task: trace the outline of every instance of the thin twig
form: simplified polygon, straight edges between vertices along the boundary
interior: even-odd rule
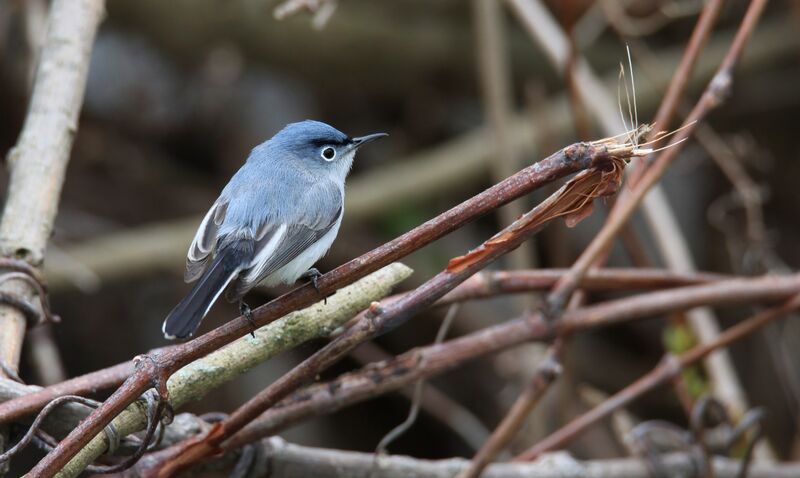
[[[476,274],[440,299],[435,305],[446,305],[451,303],[492,297],[504,294],[549,290],[569,269],[542,269],[531,271],[483,271]],[[650,289],[661,289],[712,282],[732,278],[728,276],[706,273],[681,274],[661,269],[642,269],[609,268],[590,270],[580,284],[581,289],[588,291],[628,291]],[[0,403],[0,411],[4,410]]]
[[[41,425],[51,412],[65,403],[77,402],[88,406],[97,407],[97,402],[83,397],[69,395],[60,397],[50,402],[39,414],[23,437],[12,447],[0,455],[0,463],[4,463],[8,461],[20,451],[26,447],[40,430]]]
[[[406,420],[388,432],[380,441],[376,447],[376,455],[382,455],[387,454],[387,446],[410,429],[413,425],[417,418],[421,403],[423,390],[425,386],[425,381],[421,379],[414,384],[414,389],[412,393],[411,408]],[[452,322],[459,310],[459,306],[455,304],[451,305],[437,333],[434,344],[438,345],[443,341],[449,329]]]
[[[483,446],[473,458],[468,468],[464,469],[457,478],[477,478],[489,464],[493,462],[497,456],[513,438],[522,426],[525,420],[544,394],[550,385],[561,372],[561,364],[555,359],[560,353],[556,350],[562,346],[562,342],[558,339],[548,352],[531,380],[517,398],[511,408]]]
[[[732,71],[765,5],[765,0],[753,0],[732,44],[726,56],[700,99],[684,122],[683,128],[670,143],[671,147],[662,151],[624,201],[622,197],[616,202],[617,206],[603,227],[573,266],[570,273],[564,276],[554,288],[554,296],[550,304],[551,308],[557,311],[562,309],[568,297],[578,286],[580,279],[616,236],[623,224],[628,221],[640,204],[651,187],[655,185],[681,150],[685,139],[689,137],[693,129],[691,125],[703,120],[708,113],[720,104],[728,93],[732,82]]]

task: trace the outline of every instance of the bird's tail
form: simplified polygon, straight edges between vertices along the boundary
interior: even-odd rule
[[[162,331],[166,339],[183,338],[191,336],[198,327],[205,316],[221,294],[240,271],[243,263],[242,258],[234,247],[227,250],[220,251],[184,299],[172,310],[163,323]]]

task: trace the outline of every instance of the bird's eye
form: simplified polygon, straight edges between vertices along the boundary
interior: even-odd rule
[[[336,152],[334,148],[330,147],[327,147],[322,150],[321,154],[323,158],[327,161],[332,161],[336,156]]]

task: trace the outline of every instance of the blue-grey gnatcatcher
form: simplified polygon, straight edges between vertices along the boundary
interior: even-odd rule
[[[250,319],[249,307],[241,300],[246,293],[262,281],[267,285],[292,284],[303,276],[315,281],[320,272],[310,267],[330,248],[338,232],[343,213],[345,179],[351,167],[355,153],[361,145],[387,135],[383,132],[352,138],[325,123],[309,120],[288,125],[269,140],[255,147],[245,163],[235,174],[205,216],[189,249],[185,275],[186,282],[197,281],[189,293],[170,313],[164,322],[162,330],[167,339],[190,337],[221,293],[227,289],[226,298],[232,302],[239,301],[241,312]]]

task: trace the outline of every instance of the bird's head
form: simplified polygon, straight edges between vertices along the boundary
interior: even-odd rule
[[[376,133],[358,137],[351,137],[324,122],[309,120],[288,124],[269,141],[273,146],[281,149],[289,156],[300,161],[305,166],[314,170],[331,170],[341,175],[342,181],[350,169],[356,151],[362,146],[367,143],[388,135],[384,133]]]

